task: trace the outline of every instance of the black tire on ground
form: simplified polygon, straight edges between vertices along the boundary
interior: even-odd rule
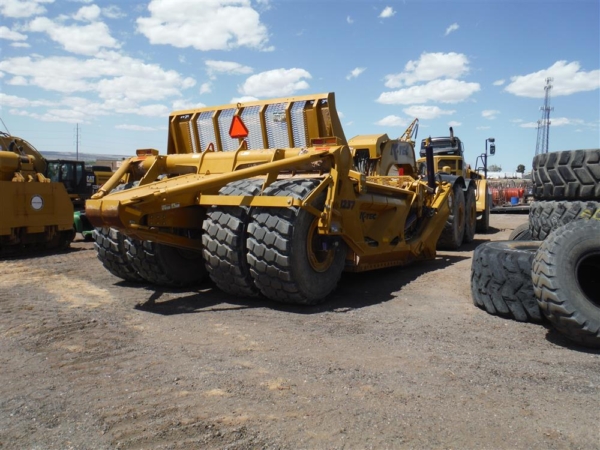
[[[533,168],[532,173],[534,198],[538,200],[575,200],[600,199],[600,149],[562,151],[536,155],[533,160]]]
[[[206,276],[206,270],[201,251],[182,249],[149,241],[141,241],[127,237],[125,241],[125,246],[129,260],[139,275],[145,280],[158,286],[179,287],[185,287],[200,284]]]
[[[473,241],[475,235],[477,222],[476,199],[476,195],[475,186],[471,185],[467,190],[465,196],[465,223],[464,242],[469,243]]]
[[[572,222],[553,231],[541,245],[533,262],[532,277],[534,289],[542,312],[559,332],[569,339],[582,345],[600,349],[600,265],[600,214],[596,214],[595,218]]]
[[[529,220],[529,225],[531,232],[532,240],[544,240],[554,230],[581,217],[582,213],[586,218],[600,210],[600,202],[588,201],[535,201],[530,205]]]
[[[508,240],[515,241],[528,241],[533,240],[531,232],[529,223],[523,223],[514,229],[509,236]]]
[[[252,219],[248,228],[248,260],[252,276],[256,285],[267,298],[281,302],[308,305],[320,303],[335,289],[344,267],[347,247],[341,238],[318,236],[316,227],[317,218],[304,210],[295,208],[258,208],[251,213]],[[304,198],[318,185],[319,180],[295,180],[275,181],[264,193],[273,196],[290,196],[300,199]],[[318,208],[323,206],[325,196],[323,193],[312,205]]]
[[[464,238],[465,230],[465,200],[463,188],[458,184],[454,184],[453,189],[448,201],[450,202],[450,214],[448,218],[437,243],[437,249],[456,250],[461,246]]]
[[[505,317],[524,322],[538,322],[542,320],[542,315],[534,293],[531,277],[531,268],[534,255],[540,245],[540,241],[496,241],[480,245],[475,249],[472,261],[471,276],[471,291],[474,304],[491,314]]]
[[[143,281],[127,257],[124,243],[125,239],[124,235],[114,228],[95,228],[93,232],[93,237],[98,258],[106,269],[112,274],[124,280],[135,282]]]
[[[247,259],[247,249],[246,245],[247,227],[250,220],[250,208],[241,206],[214,206],[209,209],[203,225],[204,232],[202,236],[204,258],[209,276],[216,285],[223,291],[232,295],[252,297],[259,295],[259,289],[254,285]],[[219,195],[256,195],[261,189],[263,180],[242,180],[237,182],[230,183],[219,191]]]

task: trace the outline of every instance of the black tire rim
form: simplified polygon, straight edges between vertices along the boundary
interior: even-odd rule
[[[591,304],[599,308],[600,308],[600,288],[598,280],[598,273],[600,273],[600,252],[596,252],[584,256],[578,263],[575,270],[576,274],[576,279],[580,289]]]

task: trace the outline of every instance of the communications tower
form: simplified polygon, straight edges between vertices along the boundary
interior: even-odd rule
[[[554,110],[550,105],[550,92],[552,88],[552,84],[553,78],[549,77],[546,80],[546,86],[544,87],[545,93],[545,99],[544,106],[539,108],[542,112],[542,116],[540,120],[538,120],[538,131],[535,155],[546,153],[548,153],[550,118],[550,111]]]

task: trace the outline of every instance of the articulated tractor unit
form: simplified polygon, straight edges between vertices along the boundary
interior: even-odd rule
[[[97,255],[108,271],[128,281],[140,280],[168,286],[183,286],[199,283],[207,274],[220,289],[235,296],[263,296],[276,301],[300,304],[316,304],[332,293],[344,271],[355,272],[400,265],[435,257],[437,241],[449,215],[448,199],[457,176],[436,177],[432,170],[425,179],[418,176],[413,144],[383,134],[358,136],[347,142],[338,117],[333,93],[242,103],[175,112],[170,115],[167,156],[153,149],[137,149],[136,156],[126,161],[86,204],[86,215],[95,227]]]

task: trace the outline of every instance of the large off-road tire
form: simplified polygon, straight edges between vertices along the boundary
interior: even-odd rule
[[[247,249],[246,245],[247,227],[250,220],[250,208],[242,206],[214,206],[209,209],[203,225],[204,232],[202,237],[204,258],[209,276],[216,285],[223,291],[229,294],[240,296],[253,297],[259,294],[258,288],[254,285],[247,259]],[[244,195],[253,196],[260,192],[263,180],[243,180],[228,184],[219,191],[219,195]]]
[[[532,276],[534,290],[543,313],[558,331],[571,340],[587,347],[600,348],[600,213],[591,219],[574,221],[553,231],[542,244],[533,261]]]
[[[464,242],[469,243],[473,241],[475,236],[477,223],[476,198],[476,193],[475,186],[471,185],[465,192],[465,223]]]
[[[138,282],[143,281],[127,257],[127,253],[125,247],[125,236],[115,228],[96,228],[92,231],[98,258],[109,272],[117,277],[127,281]]]
[[[524,322],[529,321],[538,322],[542,320],[542,315],[534,293],[531,277],[532,262],[535,254],[540,245],[540,241],[496,241],[480,245],[475,249],[472,261],[471,278],[471,290],[474,304],[491,314],[505,317]]]
[[[508,240],[515,241],[528,241],[532,240],[532,234],[530,228],[529,223],[523,223],[514,229],[509,236]]]
[[[344,267],[347,248],[341,237],[323,236],[317,234],[318,219],[303,209],[294,208],[258,208],[251,213],[252,219],[248,228],[248,259],[251,274],[256,285],[267,298],[281,302],[308,305],[316,304],[324,300],[336,287]],[[318,184],[319,180],[304,180],[292,179],[275,182],[265,190],[265,195],[278,196],[291,196],[303,200]],[[323,207],[325,194],[316,199],[313,205],[319,209]]]
[[[200,284],[207,274],[201,251],[186,250],[150,241],[141,241],[127,237],[125,241],[125,246],[129,260],[136,271],[144,280],[160,286],[175,287],[185,287]]]
[[[454,250],[459,248],[463,242],[465,231],[465,201],[464,192],[462,188],[459,184],[455,184],[448,200],[450,209],[450,214],[448,218],[437,243],[437,249]]]
[[[600,199],[600,149],[562,151],[536,155],[533,160],[533,168],[532,173],[534,198],[538,200],[577,200]]]
[[[529,220],[529,226],[533,240],[544,240],[552,231],[577,219],[584,213],[584,217],[588,217],[592,215],[600,209],[600,202],[588,201],[535,201],[530,205]]]

